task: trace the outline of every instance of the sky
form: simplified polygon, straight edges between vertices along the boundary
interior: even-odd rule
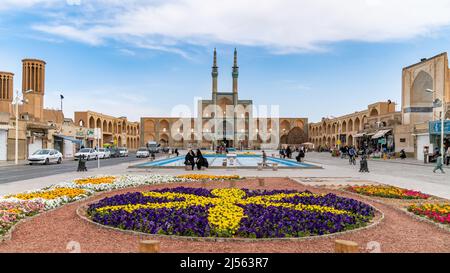
[[[365,109],[368,104],[389,99],[401,106],[401,68],[450,50],[450,0],[345,0],[229,0],[225,1],[193,0],[0,0],[0,71],[15,72],[14,88],[21,90],[21,59],[26,58],[38,58],[46,61],[46,82],[45,107],[59,109],[60,105],[59,95],[64,94],[64,115],[72,119],[74,111],[92,110],[114,116],[127,116],[129,120],[136,121],[145,116],[170,116],[175,105],[187,105],[194,111],[195,99],[202,98],[209,99],[211,95],[211,72],[213,49],[217,48],[219,72],[219,91],[231,91],[232,80],[233,50],[238,49],[239,81],[239,95],[241,99],[252,99],[255,105],[279,105],[280,117],[307,117],[311,123],[323,118],[342,115]]]

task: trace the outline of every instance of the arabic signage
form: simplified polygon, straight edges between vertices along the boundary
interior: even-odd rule
[[[439,120],[435,121],[433,121],[429,122],[429,134],[432,135],[440,135],[441,133],[441,121]],[[444,134],[450,134],[450,120],[445,120],[444,123]]]

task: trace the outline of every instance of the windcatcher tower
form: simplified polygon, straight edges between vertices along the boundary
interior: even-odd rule
[[[22,90],[24,99],[28,101],[23,105],[23,112],[28,114],[37,121],[41,121],[43,118],[43,101],[45,90],[45,67],[46,63],[44,61],[35,59],[22,59],[23,66],[22,75]],[[29,90],[33,90],[29,93],[25,93]]]
[[[12,102],[13,98],[13,80],[14,74],[9,72],[0,72],[0,112],[3,113],[11,113]]]

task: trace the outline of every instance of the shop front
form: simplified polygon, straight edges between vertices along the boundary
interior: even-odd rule
[[[441,136],[442,132],[441,127],[441,121],[437,120],[438,121],[430,121],[429,124],[429,131],[430,143],[434,148],[432,152],[430,149],[430,153],[435,153],[436,151],[440,151],[441,141]],[[444,150],[446,150],[450,145],[450,120],[445,120],[444,123]]]
[[[72,158],[76,152],[77,151],[81,148],[82,142],[82,141],[75,138],[69,136],[59,135],[54,135],[54,148],[62,153],[64,158]]]
[[[395,148],[394,137],[392,133],[392,129],[381,129],[383,130],[378,130],[371,138],[371,143],[370,147],[372,150],[384,152],[383,151],[391,152],[395,152]]]

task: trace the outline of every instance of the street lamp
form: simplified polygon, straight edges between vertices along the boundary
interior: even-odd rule
[[[444,101],[445,100],[441,100],[437,98],[436,98],[433,103],[433,106],[436,108],[440,101],[441,107],[441,111],[440,115],[441,123],[441,139],[440,150],[441,156],[444,156],[444,125],[445,115],[446,109],[445,111],[446,105]],[[429,93],[436,93],[436,91],[428,88],[428,89],[424,90]]]
[[[29,101],[25,99],[20,99],[18,90],[16,90],[16,95],[13,102],[15,105],[16,124],[15,131],[15,165],[18,165],[18,135],[19,127],[18,129],[19,117],[19,110],[18,105],[19,107],[19,102],[26,103]],[[33,92],[33,90],[31,89],[24,91],[24,94],[27,94]]]

